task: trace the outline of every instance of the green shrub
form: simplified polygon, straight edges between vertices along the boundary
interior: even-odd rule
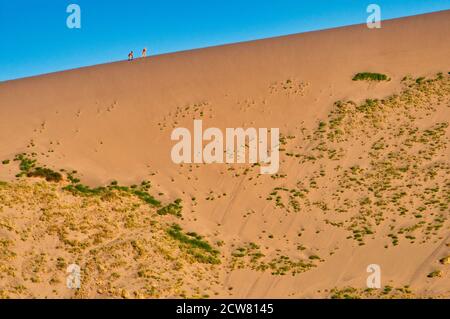
[[[434,271],[428,274],[427,277],[430,278],[440,277],[442,276],[442,272],[439,270],[435,270],[437,271]]]
[[[218,257],[219,251],[215,249],[206,241],[199,235],[193,232],[185,233],[182,232],[182,228],[178,224],[173,224],[167,231],[168,235],[180,243],[180,249],[184,250],[189,254],[193,256],[198,262],[203,263],[216,264],[220,264],[220,260]]]
[[[181,217],[182,215],[182,210],[181,199],[176,199],[174,202],[167,205],[159,209],[157,212],[160,215],[166,215],[168,214],[173,215],[177,217]]]
[[[60,182],[62,179],[62,175],[59,173],[47,168],[37,167],[32,171],[28,172],[27,175],[29,177],[39,177],[44,178],[49,182]]]
[[[425,77],[420,77],[416,79],[416,83],[418,84],[422,83],[425,79]]]
[[[358,73],[353,77],[353,81],[389,81],[390,79],[385,74],[366,72],[361,72],[363,73]]]
[[[20,162],[19,165],[19,169],[24,173],[28,173],[34,166],[35,168],[36,161],[27,157],[26,154],[17,154],[14,160]]]
[[[312,255],[308,257],[310,258],[308,259],[313,260],[320,260],[320,257],[316,255]]]
[[[19,168],[21,172],[15,176],[20,177],[25,175],[28,177],[38,177],[45,178],[49,182],[60,182],[64,177],[58,172],[56,172],[48,168],[36,167],[36,160],[30,158],[24,153],[16,155],[13,161],[19,161]],[[10,160],[2,162],[5,164],[9,163]],[[35,153],[31,156],[36,155]]]
[[[91,188],[88,186],[80,184],[75,184],[77,185],[68,185],[62,189],[70,192],[74,195],[87,195],[85,196],[92,195],[100,195],[104,194],[107,189],[105,187]]]
[[[157,200],[146,191],[132,189],[134,190],[130,191],[136,196],[149,205],[157,207],[161,205],[161,202]]]

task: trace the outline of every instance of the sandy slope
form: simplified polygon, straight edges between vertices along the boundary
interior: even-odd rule
[[[9,159],[22,152],[35,152],[39,162],[55,169],[77,170],[83,183],[93,186],[107,184],[115,179],[125,186],[149,179],[152,183],[152,193],[165,203],[180,197],[183,201],[183,219],[180,224],[213,240],[224,240],[222,252],[228,260],[235,249],[249,242],[257,242],[268,259],[280,252],[294,259],[318,255],[322,260],[314,268],[299,274],[282,276],[246,268],[230,271],[223,265],[218,268],[221,280],[216,290],[219,296],[252,297],[307,297],[326,296],[333,287],[365,287],[367,264],[381,264],[384,284],[399,287],[409,284],[418,295],[448,295],[450,289],[449,270],[437,262],[449,252],[448,206],[443,211],[431,206],[423,213],[424,224],[430,226],[435,218],[445,219],[436,233],[426,234],[425,226],[415,231],[416,242],[402,238],[399,245],[391,245],[391,230],[414,225],[416,211],[422,204],[414,199],[428,187],[439,186],[440,203],[448,202],[449,163],[448,128],[444,128],[441,148],[430,146],[431,158],[424,159],[419,146],[412,146],[411,152],[398,158],[396,164],[408,161],[421,163],[411,176],[394,179],[398,187],[406,189],[406,196],[401,199],[408,210],[407,216],[398,216],[396,203],[374,208],[383,211],[383,221],[375,226],[373,216],[362,221],[373,226],[375,233],[366,239],[363,246],[351,238],[353,223],[361,213],[360,201],[370,195],[367,188],[356,186],[342,196],[355,203],[345,214],[335,213],[346,201],[334,195],[342,186],[345,171],[358,164],[369,172],[378,169],[371,163],[386,155],[386,149],[400,151],[404,138],[397,135],[402,122],[407,129],[418,127],[417,136],[436,125],[450,120],[448,87],[450,11],[384,22],[381,30],[371,30],[364,26],[355,26],[165,55],[74,70],[4,83],[0,83],[0,160]],[[282,156],[281,177],[259,176],[254,168],[246,172],[247,165],[175,165],[170,158],[172,127],[191,127],[194,119],[203,119],[204,127],[279,127],[284,136],[290,136]],[[398,102],[406,111],[388,110],[379,127],[356,114],[345,132],[346,141],[327,141],[327,146],[342,150],[336,161],[318,156],[318,161],[299,160],[305,154],[314,153],[321,139],[315,135],[320,120],[327,122],[337,100],[350,100],[359,105],[366,99],[381,99],[401,92],[409,85],[413,86],[414,103]],[[317,179],[317,184],[300,203],[300,212],[294,212],[288,207],[289,195],[270,195],[277,187],[300,190],[299,182],[310,185],[311,178]],[[352,81],[353,74],[365,71],[385,73],[392,79],[387,82],[373,83]],[[12,164],[0,166],[0,180],[13,181],[18,168]],[[419,77],[434,77],[439,71],[444,73],[444,79],[423,87],[414,81]],[[382,138],[390,141],[384,152],[369,156],[371,147]],[[440,162],[434,181],[426,180],[426,169]],[[407,188],[406,184],[422,175],[425,184]],[[429,279],[426,275],[436,268],[443,269],[442,277]],[[399,189],[391,189],[382,196],[392,196]],[[281,196],[284,206],[276,205],[276,196]],[[325,201],[331,212],[318,207]],[[331,226],[326,220],[344,224],[337,227]],[[402,82],[406,75],[415,77]]]

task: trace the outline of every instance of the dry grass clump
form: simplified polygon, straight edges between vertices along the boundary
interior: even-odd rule
[[[119,190],[110,190],[114,195],[106,200],[98,196],[80,196],[63,190],[64,184],[59,185],[42,180],[21,179],[14,182],[0,184],[0,229],[2,236],[0,243],[0,296],[4,298],[13,297],[70,297],[83,298],[106,297],[131,298],[172,297],[205,297],[218,282],[218,272],[219,252],[207,244],[206,238],[193,233],[182,233],[190,239],[180,244],[179,238],[173,238],[170,234],[175,216],[158,214],[156,207],[149,211],[149,206],[138,197]],[[74,262],[81,267],[81,289],[71,290],[66,287],[66,267]],[[205,256],[204,260],[199,258],[200,251]]]

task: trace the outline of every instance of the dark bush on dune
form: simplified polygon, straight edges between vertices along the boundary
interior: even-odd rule
[[[385,74],[366,72],[362,72],[364,73],[358,73],[353,77],[353,81],[387,81],[391,80]]]
[[[49,182],[59,182],[63,179],[61,174],[50,169],[46,168],[37,167],[36,169],[32,171],[27,173],[28,178],[29,177],[39,177],[44,178]]]

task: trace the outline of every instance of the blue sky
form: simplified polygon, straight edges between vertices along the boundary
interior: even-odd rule
[[[387,19],[449,9],[450,0],[270,0],[113,0],[40,0],[14,1],[0,0],[0,81],[125,59],[130,49],[139,54],[142,47],[147,47],[152,55],[289,34],[322,29],[365,22],[367,18],[366,7],[373,2],[381,6],[383,19]],[[66,9],[71,2],[81,6],[81,29],[69,29],[66,25],[67,14]]]

